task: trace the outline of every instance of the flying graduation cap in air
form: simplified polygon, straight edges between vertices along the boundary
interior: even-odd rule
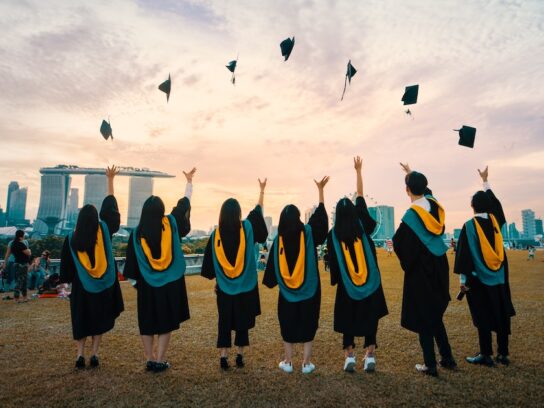
[[[476,133],[476,128],[468,126],[463,125],[460,129],[455,129],[453,130],[459,132],[459,140],[458,144],[466,147],[473,148],[474,146],[475,137]]]
[[[100,133],[101,133],[105,140],[108,140],[110,137],[113,141],[112,129],[110,123],[104,120],[103,120],[101,125],[100,128]]]
[[[158,89],[165,93],[166,93],[167,98],[167,102],[169,101],[169,97],[171,90],[171,77],[169,73],[169,76],[167,80],[162,83],[158,86]]]
[[[355,75],[357,71],[353,65],[351,64],[351,60],[349,60],[347,66],[347,70],[346,74],[344,87],[341,99],[342,101],[346,90],[346,87],[349,80],[350,85],[351,83],[351,78]]]
[[[419,85],[413,85],[411,86],[407,86],[406,85],[404,94],[401,100],[402,101],[404,105],[409,105],[416,104],[417,102],[418,95]]]
[[[293,49],[295,42],[295,37],[291,38],[288,38],[281,42],[280,45],[282,56],[285,58],[284,61],[288,60]]]
[[[235,71],[237,64],[238,57],[237,55],[237,59],[229,62],[226,66],[228,70],[232,73],[231,81],[234,86],[235,82]]]

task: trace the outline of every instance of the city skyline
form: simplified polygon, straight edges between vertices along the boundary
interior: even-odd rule
[[[379,205],[394,206],[397,224],[409,203],[398,161],[426,174],[433,191],[446,210],[448,232],[462,225],[471,215],[470,196],[482,186],[476,170],[489,165],[491,186],[503,204],[508,221],[521,225],[520,210],[528,208],[544,214],[542,195],[544,107],[544,61],[538,57],[544,45],[544,3],[538,1],[502,2],[473,1],[460,7],[457,1],[372,2],[296,0],[267,2],[218,1],[120,0],[106,6],[93,2],[5,0],[0,5],[0,88],[0,132],[4,154],[0,166],[0,197],[5,197],[8,182],[17,179],[28,188],[27,219],[36,217],[39,200],[39,168],[69,161],[102,168],[114,164],[156,168],[178,176],[172,180],[155,180],[154,190],[170,209],[183,194],[185,181],[182,172],[196,166],[192,219],[193,227],[204,230],[216,223],[221,203],[230,196],[238,198],[246,215],[258,199],[258,177],[268,177],[264,213],[277,218],[284,205],[294,203],[303,211],[318,202],[313,178],[332,176],[324,192],[329,214],[336,201],[355,188],[352,156],[362,155],[365,194],[373,196]],[[420,98],[408,117],[400,101],[405,85],[420,84]],[[455,130],[462,124],[477,127],[475,149],[458,146]],[[117,187],[124,223],[128,213],[128,180],[119,180]],[[289,36],[296,36],[296,45],[288,62],[280,57],[279,42]],[[348,59],[358,68],[344,99],[340,99]],[[111,123],[115,140],[104,141],[98,130],[103,118]],[[168,104],[157,86],[172,74],[172,92]],[[224,64],[239,55],[235,87]],[[479,21],[470,29],[459,28],[461,21]],[[82,179],[72,185],[83,191]]]

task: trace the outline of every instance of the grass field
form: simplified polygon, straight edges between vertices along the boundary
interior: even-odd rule
[[[6,301],[0,304],[0,407],[47,406],[256,406],[451,406],[508,406],[529,407],[544,406],[544,264],[541,257],[533,262],[526,262],[526,252],[510,252],[511,286],[517,316],[513,319],[510,367],[487,368],[469,366],[463,359],[478,350],[476,331],[471,322],[466,302],[452,301],[444,317],[454,354],[460,367],[456,372],[441,371],[438,379],[418,375],[413,368],[422,358],[416,335],[399,327],[403,276],[397,259],[378,252],[383,284],[390,312],[380,323],[378,334],[377,372],[368,375],[360,369],[362,353],[359,349],[358,370],[353,374],[344,373],[341,335],[332,331],[335,289],[330,286],[328,273],[322,273],[323,294],[320,328],[316,336],[313,361],[318,366],[314,374],[304,377],[300,371],[301,347],[296,348],[296,371],[290,375],[279,371],[277,365],[282,355],[282,344],[276,314],[277,291],[261,287],[262,313],[249,337],[252,345],[246,353],[246,367],[225,373],[218,369],[218,353],[215,348],[217,316],[213,283],[198,276],[186,277],[192,318],[173,335],[168,357],[173,367],[165,373],[155,374],[144,372],[144,357],[137,326],[135,290],[127,283],[122,284],[125,308],[112,331],[104,336],[101,352],[101,368],[94,370],[74,371],[75,346],[72,340],[68,302],[60,299],[42,299],[19,305]],[[451,297],[457,293],[457,276],[451,278]]]

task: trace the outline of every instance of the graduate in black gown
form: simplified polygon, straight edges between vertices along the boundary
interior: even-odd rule
[[[494,366],[492,340],[492,331],[497,333],[498,353],[495,360],[499,363],[509,365],[509,335],[511,331],[511,317],[516,314],[512,303],[509,282],[509,267],[503,243],[501,228],[507,222],[500,202],[491,190],[488,183],[488,167],[483,171],[478,170],[484,185],[484,191],[479,191],[474,194],[471,203],[474,213],[474,217],[465,223],[459,237],[453,273],[460,274],[461,291],[466,294],[473,323],[478,330],[480,350],[475,356],[465,358],[469,363],[490,366]]]
[[[387,315],[388,311],[381,283],[380,271],[377,264],[376,249],[370,235],[376,227],[376,222],[370,215],[363,195],[362,162],[361,157],[355,157],[354,162],[357,179],[357,196],[355,205],[347,198],[341,199],[336,206],[335,224],[327,236],[327,245],[329,256],[331,279],[331,285],[337,285],[334,313],[334,330],[343,334],[343,348],[345,352],[344,371],[354,372],[356,362],[353,350],[355,346],[355,337],[365,337],[364,348],[367,348],[364,363],[364,371],[374,371],[376,363],[375,357],[376,339],[379,319]]]
[[[427,179],[423,174],[410,170],[409,164],[401,164],[406,174],[405,180],[406,191],[412,202],[412,206],[407,210],[393,238],[394,249],[405,272],[401,318],[401,326],[418,334],[423,353],[424,364],[416,364],[416,371],[433,376],[438,375],[434,345],[436,341],[441,357],[439,363],[442,368],[452,369],[456,367],[443,320],[443,316],[451,299],[449,293],[449,266],[446,254],[448,248],[442,238],[445,228],[445,212],[427,186]]]
[[[244,367],[243,353],[244,347],[249,346],[249,329],[255,327],[256,316],[261,314],[258,286],[255,245],[266,241],[268,232],[263,215],[264,195],[267,180],[261,181],[259,178],[260,191],[258,203],[245,220],[241,220],[241,209],[237,200],[233,198],[227,199],[223,204],[220,211],[218,226],[212,234],[205,250],[201,274],[205,278],[216,279],[215,289],[218,313],[218,329],[217,346],[220,350],[220,367],[224,370],[229,370],[228,351],[232,346],[231,333],[235,331],[234,343],[237,348],[236,366],[240,368]]]
[[[165,207],[163,202],[158,196],[150,196],[144,203],[139,224],[129,237],[124,272],[124,276],[136,281],[138,319],[139,329],[144,348],[147,371],[161,372],[171,367],[165,358],[172,331],[179,329],[181,323],[190,318],[184,273],[186,264],[179,240],[190,232],[190,200],[192,192],[192,179],[197,169],[193,168],[190,172],[184,172],[187,182],[185,196],[179,200],[169,215],[165,215]],[[154,351],[154,338],[157,334],[157,352]]]
[[[315,370],[315,365],[311,363],[312,345],[318,327],[320,311],[321,292],[316,247],[324,243],[328,230],[328,218],[324,204],[324,188],[330,177],[325,177],[319,182],[315,181],[319,192],[319,204],[306,225],[301,222],[299,209],[293,205],[286,206],[281,213],[278,228],[278,233],[271,248],[262,284],[270,288],[279,285],[278,308],[278,315],[282,337],[284,342],[285,358],[279,364],[280,369],[289,373],[293,371],[292,356],[294,343],[304,343],[304,352],[302,372],[306,374]]]
[[[112,249],[111,240],[112,235],[119,230],[120,222],[120,215],[114,193],[113,181],[115,176],[119,171],[113,166],[105,171],[108,185],[108,195],[103,201],[100,212],[100,219],[96,208],[89,204],[82,207],[79,213],[75,230],[65,239],[61,254],[60,273],[61,282],[72,284],[70,299],[73,338],[77,341],[77,353],[76,368],[85,368],[85,357],[84,350],[87,337],[92,337],[92,353],[89,366],[94,367],[99,366],[98,352],[102,335],[114,327],[115,320],[124,309],[122,296],[117,276],[117,271]]]

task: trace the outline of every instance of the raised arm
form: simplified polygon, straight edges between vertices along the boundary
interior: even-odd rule
[[[192,180],[196,170],[194,167],[191,171],[187,172],[183,171],[187,181],[185,195],[182,199],[178,200],[176,207],[174,207],[171,213],[175,218],[178,226],[179,237],[185,237],[190,231],[191,227],[190,220],[190,212],[191,206],[190,201],[192,193]]]
[[[483,189],[489,198],[491,203],[491,207],[490,212],[496,217],[497,221],[501,227],[506,223],[506,220],[502,205],[491,189],[488,180],[489,170],[487,165],[486,168],[481,172],[479,168],[478,171],[483,183]]]
[[[114,164],[110,167],[107,167],[106,171],[107,185],[107,195],[104,199],[101,206],[99,215],[101,220],[107,224],[109,230],[110,236],[117,232],[120,227],[120,214],[115,196],[114,195],[114,178],[119,173],[119,169]]]
[[[258,201],[258,205],[262,207],[260,208],[264,208],[264,194],[267,182],[267,178],[264,179],[264,181],[261,181],[259,177],[258,182],[259,180],[260,192]]]
[[[114,179],[117,174],[119,174],[120,170],[114,165],[110,166],[112,167],[107,167],[106,171],[107,185],[107,194],[110,195],[114,195]]]
[[[327,235],[328,229],[328,216],[324,204],[324,188],[329,180],[329,176],[325,176],[319,182],[315,180],[314,181],[318,189],[319,195],[319,205],[308,221],[308,223],[311,227],[315,246],[321,245],[325,240]]]
[[[354,166],[356,173],[356,179],[357,197],[363,197],[363,190],[362,169],[362,159],[358,156],[354,158]]]
[[[184,176],[185,175],[187,183],[186,185],[185,196],[188,200],[191,200],[192,192],[192,181],[193,177],[196,172],[196,167],[193,167],[191,171],[187,172],[183,171]]]
[[[329,180],[329,176],[324,176],[321,181],[318,182],[318,181],[314,179],[314,181],[318,189],[319,197],[319,203],[323,203],[324,205],[324,188],[327,183]]]

